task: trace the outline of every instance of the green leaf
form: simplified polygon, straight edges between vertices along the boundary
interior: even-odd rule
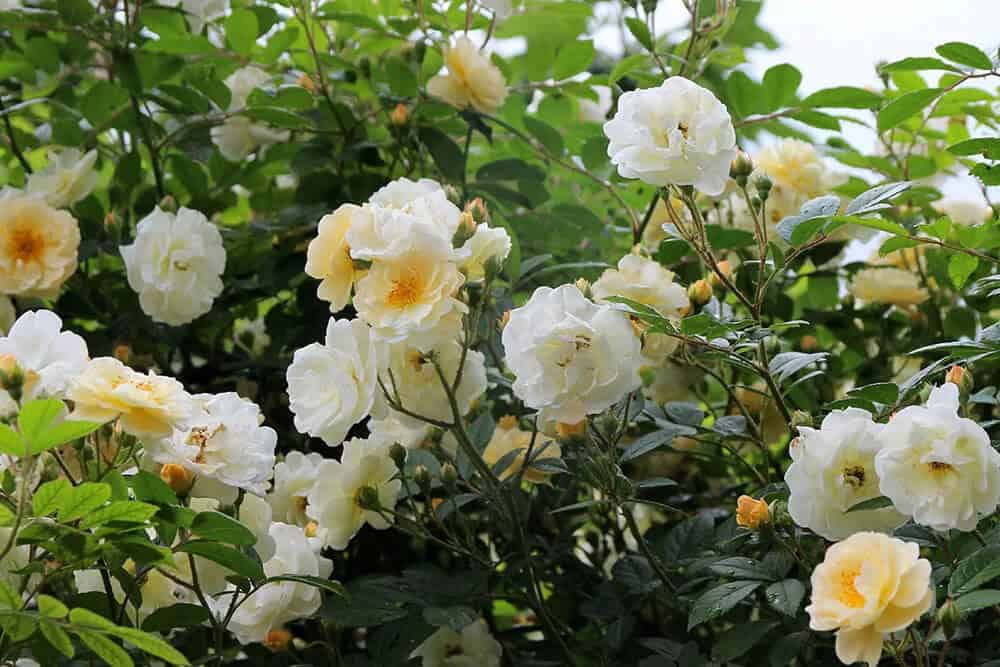
[[[540,167],[530,164],[518,158],[506,158],[486,163],[476,171],[476,181],[508,181],[531,180],[544,181],[546,174]]]
[[[57,5],[58,12],[65,22],[71,25],[87,25],[93,18],[95,14],[94,9],[87,0],[58,0]]]
[[[109,485],[103,483],[87,482],[74,487],[70,488],[63,500],[58,515],[59,521],[64,523],[76,520],[104,505],[111,498],[111,489]]]
[[[805,586],[798,579],[786,579],[769,585],[765,591],[765,596],[768,602],[776,611],[790,617],[796,616],[805,594]]]
[[[706,592],[694,602],[691,608],[687,627],[688,631],[701,624],[723,615],[730,610],[755,591],[762,585],[762,581],[737,581],[720,585]]]
[[[403,61],[401,59],[393,57],[386,60],[383,69],[383,73],[384,79],[392,92],[401,97],[409,98],[416,97],[418,93],[418,83],[417,76],[413,69]]]
[[[792,245],[799,245],[809,240],[825,223],[825,219],[836,214],[840,206],[840,198],[833,195],[825,195],[805,202],[797,215],[789,216],[781,220],[777,226],[778,234]]]
[[[773,581],[775,578],[772,573],[759,562],[750,558],[739,556],[734,556],[712,563],[709,567],[710,571],[717,575],[729,578],[736,578],[746,580],[752,580]]]
[[[163,640],[147,632],[129,627],[116,626],[111,632],[118,637],[127,641],[146,653],[166,661],[174,665],[190,665],[188,659],[181,653]]]
[[[457,183],[462,181],[465,166],[462,149],[446,134],[440,130],[427,126],[421,126],[418,131],[421,142],[426,146],[438,168],[447,180]]]
[[[0,527],[8,527],[13,525],[17,519],[15,513],[6,503],[0,503]]]
[[[857,196],[845,207],[844,215],[861,215],[891,207],[888,201],[910,188],[911,183],[906,181],[883,184],[870,189]]]
[[[897,385],[890,382],[867,385],[850,390],[847,394],[852,397],[868,400],[887,405],[894,405],[898,399],[899,395],[899,389]]]
[[[208,511],[197,514],[191,525],[191,531],[200,537],[205,539],[237,545],[251,546],[257,542],[255,535],[243,524],[229,516],[217,511]]]
[[[950,595],[955,596],[962,595],[978,588],[1000,575],[1000,545],[992,545],[981,548],[960,562],[953,572],[950,580],[948,589]]]
[[[158,609],[144,619],[142,629],[148,632],[158,632],[165,633],[174,628],[181,627],[195,627],[209,620],[208,612],[200,605],[180,603]]]
[[[258,22],[255,13],[248,9],[236,9],[224,21],[226,40],[231,48],[240,55],[249,55],[255,45],[258,34]]]
[[[956,253],[951,256],[948,263],[948,274],[950,279],[957,289],[961,290],[964,286],[968,279],[977,268],[979,264],[979,260],[977,257],[963,253]]]
[[[848,513],[862,511],[867,511],[881,509],[894,506],[892,502],[888,497],[882,496],[878,496],[857,503],[848,508],[845,513]]]
[[[560,80],[569,78],[588,69],[592,63],[596,54],[596,50],[592,40],[576,40],[565,43],[560,47],[553,66],[554,78]]]
[[[23,405],[18,415],[18,428],[23,439],[33,446],[35,442],[40,440],[44,432],[54,420],[64,413],[66,409],[65,405],[62,401],[55,399],[38,399],[30,401]]]
[[[531,116],[525,116],[522,120],[528,132],[536,138],[548,151],[556,156],[561,156],[564,151],[564,146],[562,135],[550,125],[541,120]]]
[[[794,66],[786,63],[772,66],[765,72],[762,83],[767,100],[767,111],[773,111],[792,104],[795,99],[795,94],[802,80],[801,72]]]
[[[777,620],[760,620],[747,623],[741,623],[726,631],[715,640],[712,654],[714,659],[723,663],[728,664],[744,655],[749,650],[762,641],[768,633],[780,624]]]
[[[40,594],[37,601],[39,611],[44,617],[58,619],[64,618],[69,614],[69,609],[60,600],[44,594]]]
[[[0,582],[0,609],[13,610],[19,610],[21,607],[23,602],[20,595],[13,590],[9,585],[3,582]]]
[[[938,88],[928,88],[913,91],[903,94],[890,102],[878,112],[877,122],[878,132],[884,132],[897,126],[920,112],[939,96],[942,90]]]
[[[940,56],[950,61],[978,69],[989,70],[993,69],[993,64],[989,56],[977,47],[968,43],[960,42],[950,42],[937,46],[935,50]]]
[[[57,624],[45,619],[39,619],[38,622],[42,636],[57,650],[68,658],[73,658],[75,654],[75,650],[71,639],[64,629]]]
[[[60,479],[48,482],[39,487],[32,499],[33,511],[35,516],[40,517],[46,516],[62,509],[69,496],[70,491],[72,487],[69,481],[65,479]]]
[[[112,522],[133,523],[144,523],[155,515],[159,508],[155,505],[138,501],[126,500],[124,501],[116,501],[87,515],[79,525],[83,528],[88,528]]]
[[[652,37],[648,27],[644,21],[636,17],[626,17],[624,20],[630,32],[639,44],[643,46],[648,51],[653,51],[654,47]]]
[[[649,58],[646,54],[635,54],[622,59],[615,65],[608,78],[609,85],[613,85],[622,78],[638,70],[648,68]]]
[[[936,58],[928,57],[908,57],[885,65],[880,69],[884,72],[905,71],[942,70],[955,72],[960,71],[952,65]]]
[[[1000,138],[973,138],[958,142],[949,146],[947,150],[955,155],[962,156],[967,156],[980,154],[993,159],[1000,159]]]
[[[0,423],[0,452],[13,456],[19,457],[24,455],[26,450],[24,443],[19,434],[13,429],[9,425]]]
[[[137,500],[148,502],[159,505],[178,505],[178,500],[176,495],[159,476],[145,471],[141,471],[128,479]]]
[[[987,608],[1000,605],[1000,590],[990,589],[982,589],[970,592],[955,599],[955,603],[960,613],[964,615]]]
[[[339,582],[327,579],[305,575],[281,575],[279,576],[270,577],[263,583],[272,583],[286,581],[305,584],[318,588],[342,597],[348,597],[347,590]]]
[[[75,634],[79,637],[81,641],[110,667],[134,667],[134,663],[127,653],[119,646],[103,635],[96,632],[83,630],[75,630]]]
[[[882,96],[863,88],[843,86],[819,90],[809,95],[802,101],[801,106],[808,107],[854,108],[863,109],[873,109],[879,106],[882,100]]]
[[[67,419],[44,430],[38,438],[29,440],[31,453],[36,454],[84,437],[100,428],[103,424],[92,422],[71,420]]]
[[[261,564],[243,553],[231,547],[210,541],[202,540],[197,540],[184,543],[175,548],[175,552],[188,553],[206,558],[223,566],[235,573],[255,581],[264,579],[264,573]]]
[[[199,35],[168,36],[164,35],[158,39],[147,41],[142,48],[144,52],[177,55],[213,55],[217,53],[217,49],[206,37]]]

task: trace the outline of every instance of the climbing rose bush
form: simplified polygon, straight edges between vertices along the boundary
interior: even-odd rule
[[[760,0],[659,0],[591,3],[550,0],[278,0],[256,4],[239,0],[0,0],[0,662],[4,665],[363,665],[478,666],[993,665],[1000,661],[996,608],[1000,601],[1000,393],[1000,230],[993,186],[1000,185],[996,46],[952,41],[877,67],[872,79],[807,90],[795,64],[758,65],[781,41],[760,20]]]

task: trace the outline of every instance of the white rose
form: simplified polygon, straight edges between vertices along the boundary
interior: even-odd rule
[[[539,287],[525,305],[512,311],[502,337],[508,365],[516,376],[513,392],[530,407],[544,410],[549,418],[566,423],[577,423],[588,415],[604,410],[641,385],[639,370],[643,362],[639,340],[634,334],[627,316],[620,311],[588,301],[575,285],[564,285],[557,288]]]
[[[393,181],[376,191],[369,199],[370,203],[379,207],[397,209],[429,221],[439,229],[442,236],[450,240],[458,229],[461,213],[457,206],[449,200],[446,192],[439,182],[425,177],[415,181],[403,177]]]
[[[305,270],[306,274],[321,281],[317,291],[317,297],[330,303],[330,312],[339,312],[350,302],[352,290],[357,274],[346,235],[356,219],[372,215],[370,209],[359,207],[352,204],[343,204],[330,214],[323,216],[318,225],[317,236],[308,244]]]
[[[939,213],[946,216],[955,224],[961,226],[971,226],[980,224],[993,217],[993,209],[985,203],[970,200],[949,198],[945,198],[932,203],[933,208]]]
[[[94,168],[97,158],[96,149],[83,154],[77,149],[69,148],[49,155],[49,165],[44,170],[30,174],[26,187],[28,194],[42,197],[54,208],[66,208],[89,195],[95,186],[99,176]]]
[[[194,396],[194,413],[183,427],[175,430],[168,438],[147,443],[147,451],[157,463],[181,465],[195,475],[212,478],[225,485],[260,494],[265,492],[274,465],[277,434],[272,428],[261,425],[264,419],[257,404],[232,392],[217,394],[203,394]]]
[[[269,531],[272,523],[273,513],[271,504],[265,499],[259,496],[251,494],[245,494],[239,509],[239,521],[253,533],[257,540],[253,547],[263,563],[275,556],[276,541]]]
[[[193,34],[200,34],[205,25],[225,15],[229,5],[228,0],[160,0],[159,4],[172,7],[180,7],[185,13],[187,22]]]
[[[222,155],[231,162],[239,162],[259,148],[265,148],[274,144],[287,141],[290,135],[290,131],[274,129],[263,123],[255,122],[246,116],[235,115],[228,118],[220,125],[213,126],[210,131],[210,136]]]
[[[15,296],[39,296],[45,298],[56,296],[61,286],[77,269],[80,232],[77,220],[67,212],[53,208],[40,198],[8,190],[0,199],[0,293]]]
[[[701,377],[700,373],[693,367],[668,361],[654,367],[652,380],[644,390],[644,395],[656,403],[662,405],[669,402],[686,400],[691,396],[692,388],[697,385]]]
[[[239,318],[234,321],[233,334],[234,343],[251,355],[256,357],[261,355],[270,345],[271,339],[268,333],[264,315],[253,319]]]
[[[465,626],[460,634],[445,626],[441,627],[411,653],[410,658],[421,657],[421,667],[499,667],[503,651],[502,645],[493,638],[483,621],[477,620]]]
[[[43,310],[26,312],[19,317],[6,337],[0,339],[0,356],[9,355],[16,359],[25,377],[23,391],[24,397],[29,399],[41,396],[64,398],[69,385],[87,367],[89,356],[86,341],[73,332],[62,331],[62,321],[54,312]]]
[[[444,61],[447,73],[437,75],[428,81],[427,88],[428,93],[459,109],[470,107],[482,113],[492,113],[504,103],[508,93],[507,87],[502,73],[485,54],[481,53],[467,36],[463,35],[456,39],[454,45],[446,49]]]
[[[867,411],[855,408],[830,412],[824,419],[820,429],[799,427],[800,437],[790,451],[793,462],[786,472],[785,479],[790,491],[788,503],[789,514],[796,523],[832,541],[841,540],[856,532],[868,530],[890,533],[907,519],[892,507],[864,511],[846,512],[849,508],[863,501],[881,496],[879,479],[875,469],[875,456],[882,446],[881,430],[883,426],[874,422]]]
[[[412,423],[412,420],[404,422],[399,413],[392,412],[383,418],[370,420],[367,425],[370,433],[370,438],[377,441],[392,443],[398,443],[407,448],[413,448],[420,447],[426,440],[432,427],[424,422],[417,424]]]
[[[74,409],[69,418],[102,423],[117,418],[123,430],[141,438],[152,439],[166,437],[190,417],[195,407],[191,397],[177,380],[149,372],[147,376],[131,369],[113,357],[100,357],[91,360],[81,374],[72,380],[66,397],[74,403]]]
[[[388,348],[388,366],[380,375],[383,385],[405,410],[439,421],[449,423],[454,419],[446,391],[432,359],[437,363],[447,382],[453,383],[459,372],[459,365],[462,361],[462,344],[454,339],[446,339],[429,349],[424,349],[411,345],[407,340],[391,344]],[[485,360],[483,354],[475,350],[469,350],[466,355],[458,384],[455,388],[455,398],[459,409],[463,415],[470,410],[474,402],[482,396],[487,387]],[[411,429],[421,429],[426,423],[403,413],[389,412],[391,416]],[[387,415],[384,397],[380,394],[379,407],[375,414],[380,417]]]
[[[274,487],[267,497],[272,509],[275,520],[303,527],[310,521],[307,512],[307,498],[316,482],[318,469],[324,458],[318,453],[304,454],[297,451],[288,452],[284,460],[274,467]]]
[[[919,558],[919,546],[879,533],[859,532],[829,548],[822,563],[815,568],[811,576],[812,590],[811,604],[805,609],[810,617],[810,628],[819,631],[837,630],[835,649],[839,660],[847,665],[862,661],[873,667],[879,663],[885,635],[905,629],[931,607],[935,594],[930,585],[931,566],[927,560]]]
[[[928,290],[921,285],[919,276],[910,271],[892,267],[865,268],[854,274],[847,290],[855,297],[864,303],[888,304],[906,308],[921,304],[929,298]]]
[[[175,214],[162,211],[158,207],[139,222],[134,243],[119,248],[125,262],[129,284],[138,295],[142,310],[155,321],[175,326],[186,324],[210,311],[214,300],[223,290],[222,274],[226,264],[226,253],[219,230],[200,212],[183,207]]]
[[[262,642],[271,630],[279,629],[288,622],[312,616],[319,608],[323,599],[320,590],[308,584],[289,581],[268,583],[258,589],[243,602],[233,615],[227,628],[241,644]],[[326,578],[332,573],[332,561],[318,555],[313,544],[307,539],[301,528],[283,523],[272,523],[269,532],[276,545],[275,555],[262,565],[266,576],[299,575]],[[217,609],[223,613],[229,606],[230,594],[225,594],[218,599]]]
[[[729,177],[730,165],[736,154],[735,131],[728,110],[710,91],[682,77],[667,78],[660,87],[626,92],[619,98],[618,109],[614,117],[603,126],[609,141],[608,154],[623,178],[637,178],[652,185],[692,185],[705,194],[715,196],[723,191]]]
[[[342,442],[351,427],[369,415],[378,389],[377,378],[379,359],[375,338],[371,329],[361,320],[338,320],[330,318],[324,344],[313,343],[296,351],[287,372],[288,390],[296,430],[323,439],[329,446],[337,446]]]
[[[464,313],[468,308],[454,296],[464,283],[464,277],[454,263],[436,253],[434,243],[424,243],[406,254],[387,260],[375,261],[365,275],[356,283],[354,304],[359,317],[374,328],[379,337],[392,342],[433,329],[445,318],[456,311]]]
[[[230,99],[229,110],[235,110],[245,107],[248,97],[256,89],[271,81],[271,75],[256,66],[247,66],[238,69],[228,76],[224,81],[230,93]]]
[[[800,139],[785,138],[764,148],[754,158],[756,171],[767,175],[772,182],[771,196],[777,192],[780,196],[789,195],[801,204],[806,200],[828,193],[833,188],[846,180],[845,176],[831,171],[813,145]],[[771,205],[770,195],[767,206]]]
[[[345,443],[341,460],[324,460],[319,467],[316,478],[323,483],[317,483],[309,493],[307,510],[310,516],[318,522],[323,534],[325,545],[338,550],[346,549],[350,541],[366,523],[379,530],[388,528],[392,518],[370,509],[364,509],[358,505],[358,498],[362,489],[369,489],[376,495],[381,506],[390,510],[394,509],[401,486],[395,462],[389,457],[385,443],[375,442],[370,439],[354,439]]]
[[[678,321],[690,305],[686,289],[673,281],[674,273],[666,269],[657,261],[635,254],[628,254],[621,258],[616,269],[607,269],[592,286],[592,295],[599,304],[614,296],[624,297],[650,307],[664,317]],[[668,355],[676,349],[679,340],[663,333],[652,333],[644,336],[643,352],[647,359],[656,364],[663,363]]]
[[[939,530],[957,529],[971,532],[976,526],[980,516],[994,512],[1000,502],[1000,453],[994,450],[984,429],[972,420],[958,416],[959,392],[957,385],[948,383],[932,390],[926,406],[910,406],[896,413],[882,431],[883,446],[874,462],[881,484],[882,494],[890,498],[899,511],[912,517],[918,523]]]
[[[505,229],[501,227],[491,227],[484,223],[480,223],[473,234],[457,252],[461,269],[465,274],[468,281],[477,282],[484,280],[486,273],[486,265],[491,262],[499,269],[510,253],[512,246],[511,238]]]

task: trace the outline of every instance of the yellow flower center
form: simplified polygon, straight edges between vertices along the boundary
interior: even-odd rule
[[[928,468],[931,473],[938,474],[943,474],[954,470],[954,466],[946,462],[932,461],[927,464]]]
[[[394,308],[403,308],[414,305],[420,301],[423,289],[422,281],[418,273],[414,270],[410,270],[403,275],[392,281],[392,286],[387,296],[387,303]]]
[[[296,496],[294,499],[294,503],[298,512],[304,513],[308,504],[307,496]]]
[[[7,249],[7,254],[17,260],[22,262],[39,261],[43,253],[46,244],[45,237],[35,228],[28,226],[20,226],[13,230],[8,240]]]
[[[845,467],[842,472],[845,483],[854,488],[860,488],[865,485],[866,477],[865,471],[862,466],[854,465]]]
[[[853,608],[859,608],[864,606],[865,602],[865,598],[858,591],[855,585],[855,581],[860,574],[861,566],[859,565],[842,570],[840,574],[840,583],[838,599],[843,605]]]

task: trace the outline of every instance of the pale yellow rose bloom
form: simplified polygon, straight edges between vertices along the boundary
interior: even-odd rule
[[[428,93],[459,109],[470,107],[484,113],[491,113],[501,106],[507,97],[508,91],[503,75],[487,56],[479,51],[468,37],[462,36],[446,51],[445,58],[446,74],[440,74],[432,78],[427,85]]]
[[[0,293],[9,295],[51,297],[56,295],[61,285],[76,271],[80,233],[77,220],[67,212],[54,209],[39,197],[15,194],[0,199]]]
[[[860,271],[855,274],[848,288],[849,292],[859,300],[868,303],[891,304],[902,308],[906,308],[921,304],[929,298],[929,293],[921,284],[918,276],[907,270],[895,268],[868,268]]]
[[[351,204],[344,204],[332,213],[324,216],[320,221],[318,227],[318,236],[310,242],[307,251],[306,274],[321,281],[317,291],[317,297],[330,303],[331,312],[336,312],[342,309],[350,302],[351,292],[356,276],[354,261],[350,254],[350,247],[346,240],[347,233],[356,216],[368,214],[361,207]]]
[[[505,456],[516,450],[521,450],[507,468],[500,473],[500,478],[505,480],[516,474],[524,467],[525,457],[530,447],[533,452],[532,457],[533,463],[549,459],[560,459],[562,450],[557,442],[549,440],[540,434],[536,435],[534,445],[532,446],[533,434],[518,427],[516,416],[505,416],[500,419],[493,434],[482,455],[484,460],[491,468]],[[541,483],[548,479],[549,473],[534,467],[530,467],[524,470],[522,479],[534,483]]]

